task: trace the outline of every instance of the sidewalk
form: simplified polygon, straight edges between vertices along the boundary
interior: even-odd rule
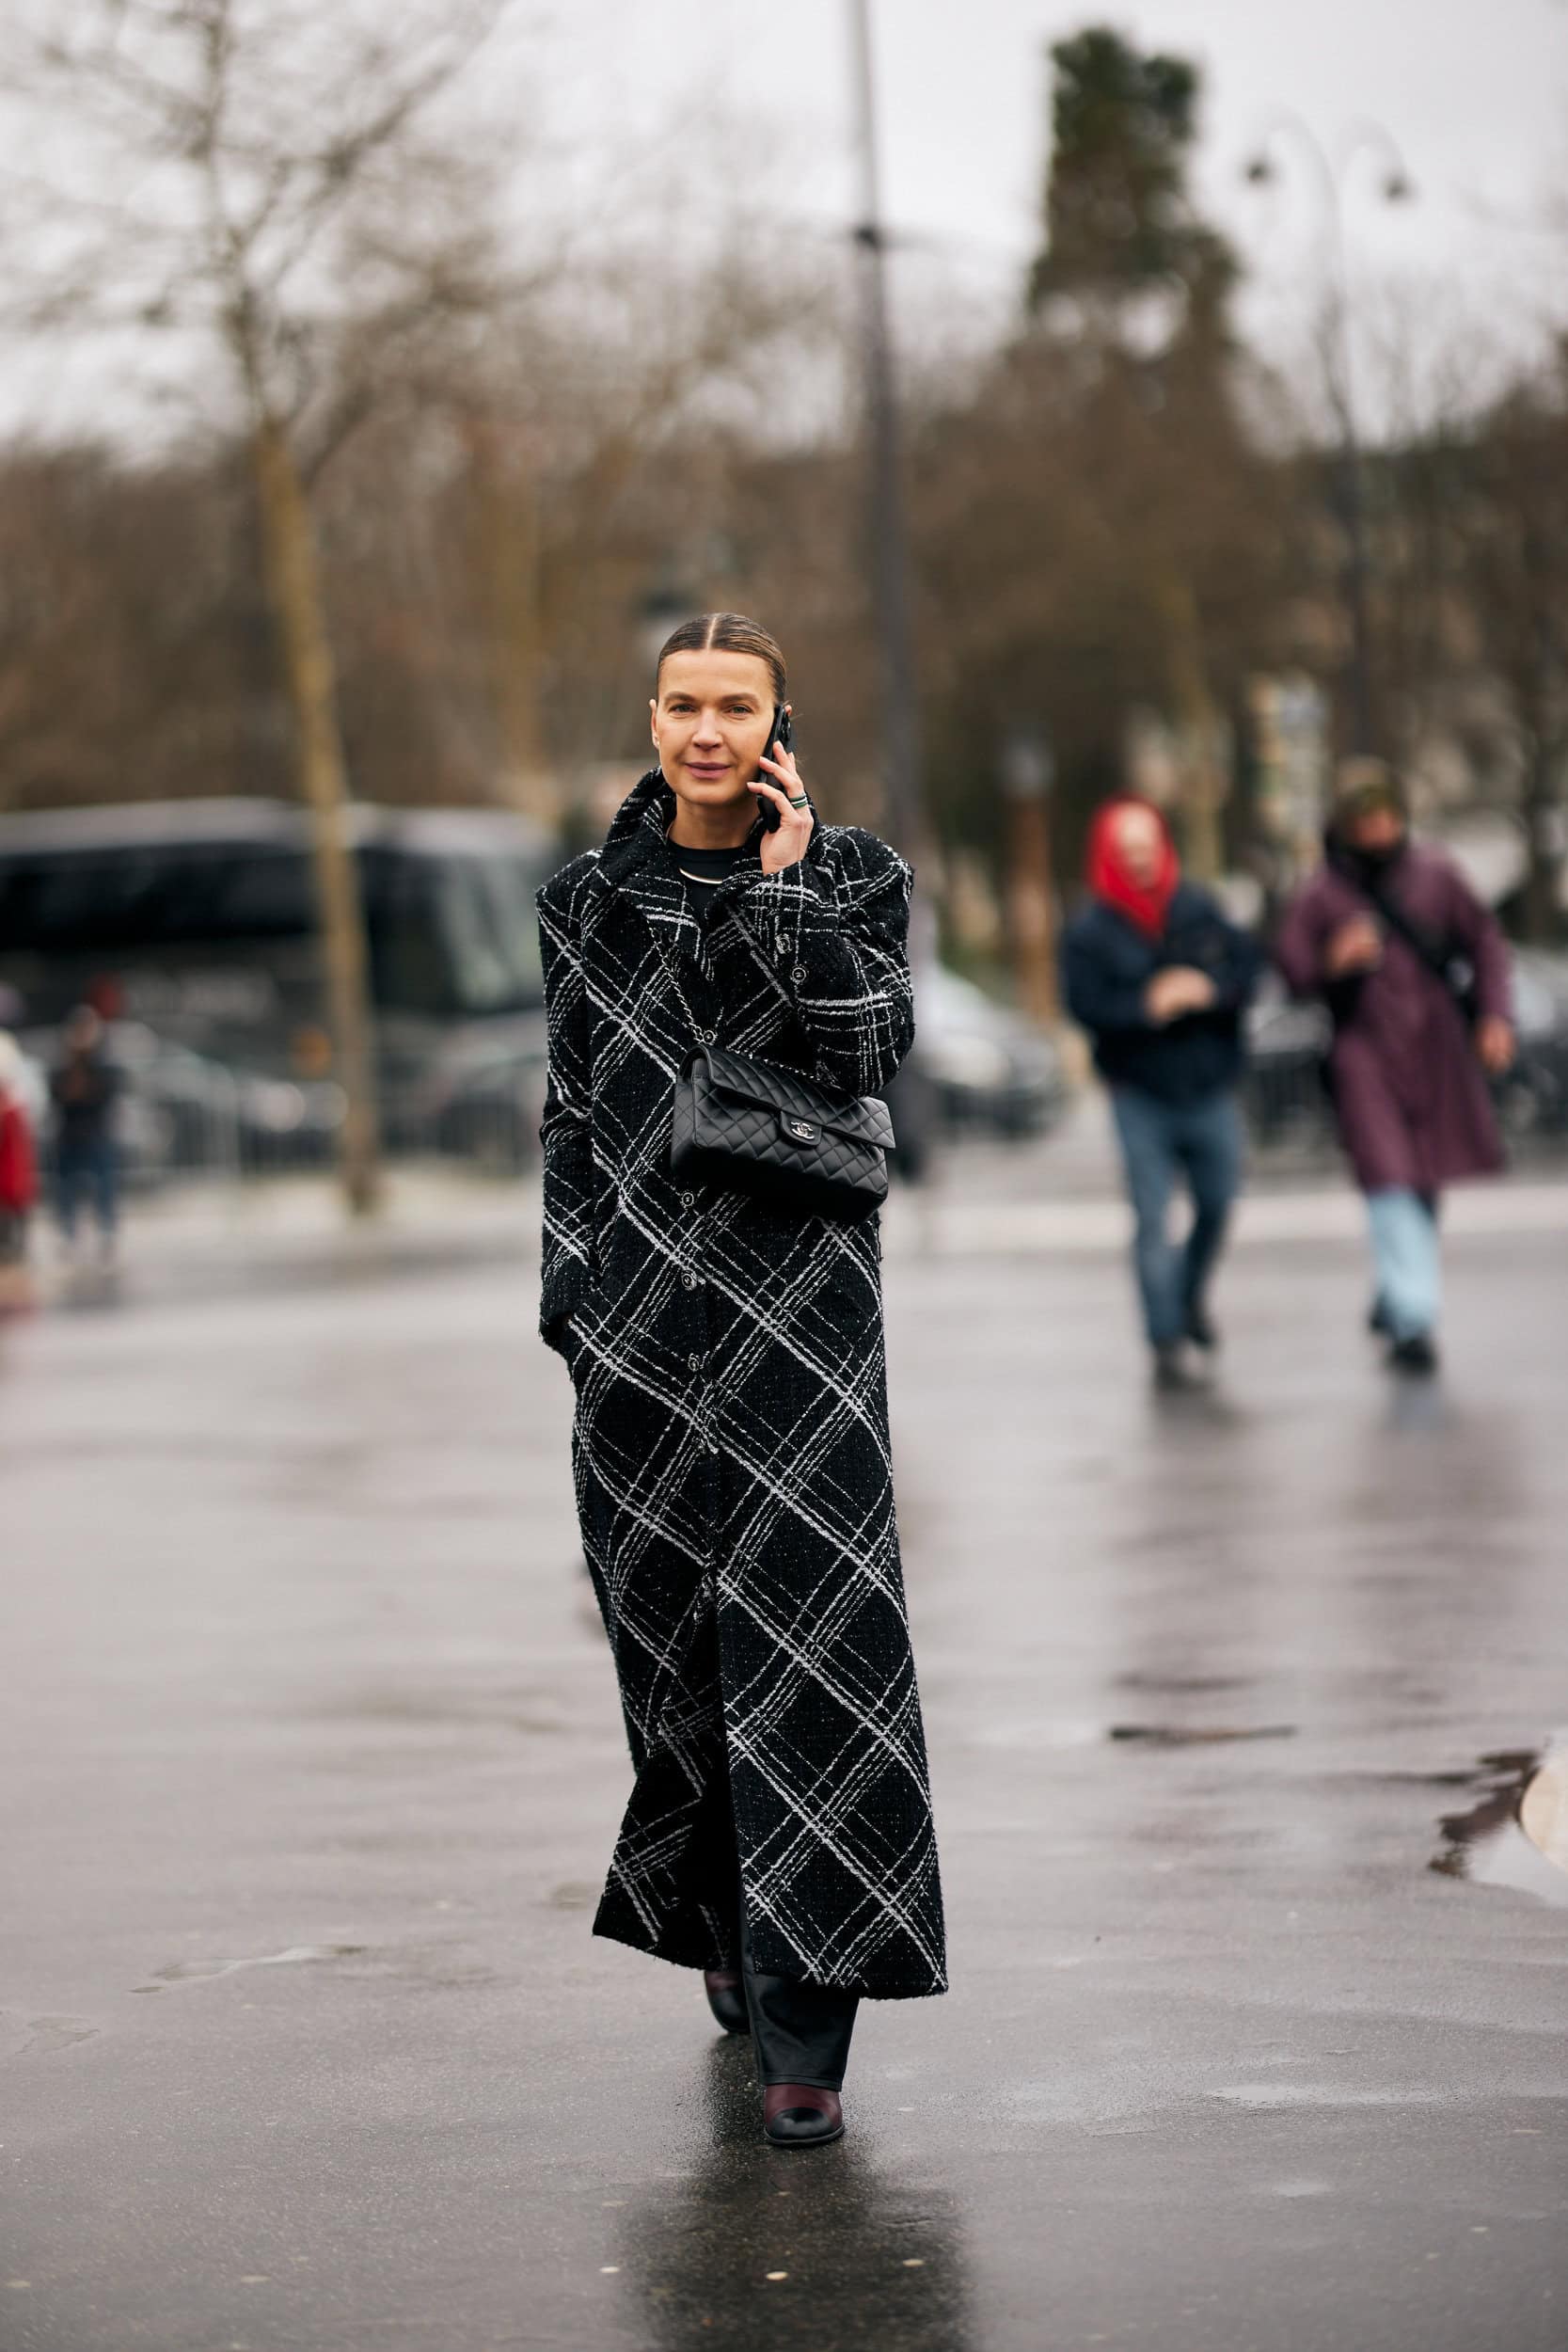
[[[130,1205],[125,1280],[133,1294],[223,1295],[280,1280],[354,1285],[391,1273],[466,1263],[537,1262],[540,1204],[537,1176],[513,1184],[483,1179],[436,1163],[392,1169],[382,1214],[357,1227],[346,1221],[331,1179],[304,1177],[179,1188]],[[887,1258],[1123,1251],[1132,1231],[1103,1095],[1092,1089],[1080,1097],[1063,1131],[1022,1144],[973,1139],[949,1148],[939,1160],[934,1180],[915,1194],[896,1185],[883,1216]],[[1337,1168],[1285,1164],[1253,1168],[1232,1229],[1231,1248],[1360,1240],[1363,1204]],[[1494,1184],[1457,1188],[1445,1202],[1445,1228],[1452,1237],[1507,1234],[1545,1237],[1568,1235],[1568,1165],[1544,1163]],[[92,1281],[71,1286],[51,1268],[43,1276],[44,1294],[57,1299],[73,1289],[92,1300],[102,1287]]]

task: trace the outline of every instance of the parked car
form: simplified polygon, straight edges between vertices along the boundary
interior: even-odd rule
[[[1068,1090],[1060,1056],[1053,1042],[1023,1016],[990,998],[976,985],[939,964],[916,982],[917,1057],[936,1093],[942,1124],[958,1131],[986,1129],[1004,1136],[1022,1136],[1046,1132],[1062,1116]]]
[[[471,1039],[438,1057],[405,1096],[394,1117],[417,1147],[466,1162],[489,1174],[515,1174],[537,1161],[546,1081],[546,1041],[541,1023],[533,1034],[490,1040]]]
[[[1513,987],[1518,1052],[1513,1067],[1497,1085],[1498,1110],[1506,1133],[1512,1139],[1568,1134],[1568,959],[1537,950],[1520,949],[1513,954]]]

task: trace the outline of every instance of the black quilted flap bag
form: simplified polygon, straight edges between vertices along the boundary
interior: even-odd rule
[[[800,1213],[852,1219],[875,1212],[888,1194],[887,1152],[895,1140],[890,1114],[881,1100],[838,1094],[780,1066],[721,1050],[701,1048],[675,1089],[671,1158],[672,1172],[681,1182],[704,1181],[744,1191]]]

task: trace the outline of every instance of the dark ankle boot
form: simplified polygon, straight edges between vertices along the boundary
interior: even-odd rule
[[[742,1921],[742,1979],[764,2094],[764,2136],[776,2147],[821,2146],[843,2136],[844,2122],[839,2097],[858,2006],[857,1995],[756,1970],[753,1965],[749,1927]]]
[[[1206,1353],[1216,1351],[1220,1344],[1220,1334],[1203,1300],[1194,1299],[1188,1303],[1185,1312],[1184,1335],[1191,1343]]]
[[[704,1982],[709,2008],[715,2019],[727,2034],[741,2036],[751,2032],[750,2018],[740,1975],[735,1970],[712,1970],[704,1972]]]
[[[770,2145],[785,2148],[824,2146],[843,2137],[845,2128],[841,2101],[838,2092],[816,2085],[778,2084],[764,2087],[764,2133]]]

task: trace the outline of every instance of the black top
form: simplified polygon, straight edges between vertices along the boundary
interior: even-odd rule
[[[718,888],[729,876],[744,866],[760,864],[754,845],[715,849],[695,848],[671,842],[670,847],[686,887],[689,902],[698,921],[704,920]]]
[[[1096,1062],[1107,1083],[1133,1085],[1173,1105],[1184,1106],[1239,1082],[1243,1056],[1242,1021],[1260,974],[1261,955],[1254,940],[1227,919],[1215,899],[1198,886],[1183,882],[1172,898],[1163,936],[1151,940],[1117,910],[1097,899],[1068,926],[1062,958],[1066,999],[1072,1016],[1093,1039]],[[1143,993],[1156,971],[1175,965],[1195,966],[1215,982],[1216,999],[1211,1009],[1156,1026],[1144,1011]]]

